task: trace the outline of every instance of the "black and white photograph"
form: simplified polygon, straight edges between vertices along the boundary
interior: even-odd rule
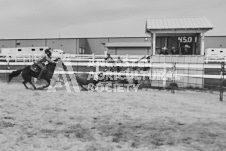
[[[0,145],[0,151],[226,151],[226,0],[220,0],[0,0]]]

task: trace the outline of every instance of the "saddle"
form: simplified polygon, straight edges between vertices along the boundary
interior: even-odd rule
[[[30,68],[31,70],[37,73],[39,73],[41,70],[37,64],[35,63],[31,65]],[[43,65],[44,65],[44,64],[43,63]]]

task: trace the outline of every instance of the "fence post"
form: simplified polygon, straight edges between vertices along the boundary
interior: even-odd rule
[[[220,101],[223,101],[223,93],[224,89],[223,85],[224,81],[224,74],[225,68],[225,64],[223,61],[221,64],[221,74],[220,87]]]
[[[127,60],[129,63],[129,54],[127,54]]]
[[[175,84],[175,73],[176,67],[176,63],[173,63],[172,68],[172,80],[171,89],[171,93],[174,94],[175,92],[174,88]]]
[[[93,52],[92,57],[93,69],[93,71],[97,70],[93,68],[95,68],[95,54]]]
[[[8,76],[10,72],[9,69],[10,71],[10,67],[9,60],[7,60],[6,65],[7,66],[6,69],[7,70],[6,73],[6,84],[8,81]]]

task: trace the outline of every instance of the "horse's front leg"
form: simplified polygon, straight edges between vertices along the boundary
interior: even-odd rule
[[[28,82],[24,81],[22,82],[26,89],[28,89],[27,85],[25,84]]]
[[[34,89],[35,91],[37,89],[34,84],[30,81],[29,82],[32,86]]]
[[[48,81],[46,78],[47,83],[48,84],[44,86],[40,89],[44,89],[48,87],[49,87],[50,83],[50,82],[49,78]]]

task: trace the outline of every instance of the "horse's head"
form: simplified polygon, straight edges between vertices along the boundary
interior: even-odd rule
[[[59,58],[57,58],[52,61],[56,62],[60,59],[62,58],[57,57]]]

